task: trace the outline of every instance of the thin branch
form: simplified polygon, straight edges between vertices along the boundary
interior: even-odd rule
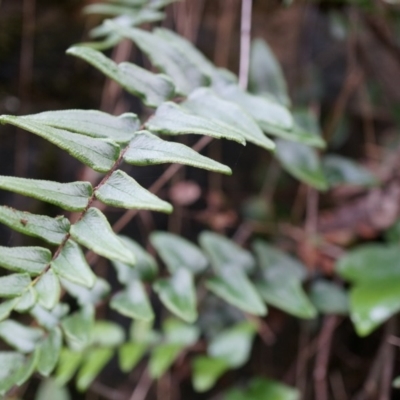
[[[239,80],[239,84],[242,89],[247,89],[248,84],[248,80],[250,61],[251,35],[252,8],[252,0],[242,0],[241,23],[241,42],[240,57]]]

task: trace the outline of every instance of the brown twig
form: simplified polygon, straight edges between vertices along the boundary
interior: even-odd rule
[[[149,375],[147,369],[145,369],[140,377],[138,383],[129,400],[145,400],[148,393],[150,389],[152,384],[152,380]]]

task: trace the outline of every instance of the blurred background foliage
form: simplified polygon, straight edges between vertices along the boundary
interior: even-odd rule
[[[319,310],[332,315],[311,320],[300,320],[272,307],[245,365],[223,376],[211,393],[197,395],[191,386],[189,362],[183,356],[174,368],[149,389],[148,399],[213,399],[237,383],[246,382],[241,388],[232,389],[223,399],[288,400],[301,393],[303,399],[332,400],[386,400],[400,398],[398,392],[392,388],[392,378],[400,373],[396,316],[366,338],[358,337],[348,317],[348,298],[339,288],[345,286],[335,272],[335,265],[347,249],[370,242],[399,244],[400,186],[399,176],[400,68],[400,7],[395,2],[366,0],[330,1],[293,1],[253,0],[252,47],[249,88],[256,93],[277,92],[279,101],[292,104],[298,123],[326,138],[328,156],[322,159],[322,179],[306,168],[311,157],[281,146],[279,160],[250,144],[243,148],[235,144],[215,141],[208,147],[209,156],[232,166],[234,176],[226,177],[190,169],[180,170],[161,194],[175,205],[175,211],[169,218],[143,211],[123,232],[145,245],[147,236],[156,228],[168,230],[195,241],[201,231],[208,229],[234,238],[236,242],[246,245],[250,237],[264,237],[302,261],[315,280],[310,287],[311,297]],[[98,15],[83,16],[82,9],[93,1],[73,0],[0,0],[0,114],[28,114],[47,110],[73,108],[99,109],[116,114],[128,111],[147,113],[136,99],[126,94],[91,67],[64,54],[71,44],[89,39],[88,32],[102,20]],[[158,24],[174,30],[191,41],[218,66],[237,72],[240,58],[240,24],[241,2],[237,0],[188,0],[168,5],[166,19]],[[88,171],[51,145],[7,126],[0,136],[0,167],[3,174],[62,181],[94,179]],[[82,399],[126,399],[140,378],[140,367],[126,377],[112,363]],[[200,324],[216,331],[237,318],[235,310],[211,297],[213,313],[202,315]],[[124,41],[107,54],[116,61],[130,60],[150,68],[150,64],[131,43]],[[48,205],[32,202],[1,192],[0,203],[39,213],[51,212]],[[159,167],[136,173],[135,179],[147,187],[159,176]],[[2,244],[22,244],[22,238],[1,225],[0,236]],[[282,80],[269,78],[268,71],[275,68],[271,50],[284,70]],[[327,179],[330,190],[321,194],[305,183],[317,183]],[[275,386],[277,382],[254,379],[255,376],[266,376],[297,388],[299,392]],[[25,394],[25,400],[32,399],[39,381],[34,379]],[[292,162],[299,157],[299,163],[285,173],[285,153]],[[385,263],[379,260],[372,268],[385,268]],[[287,86],[289,97],[282,96],[282,85]],[[115,285],[115,275],[103,275]],[[50,398],[42,392],[36,399]]]

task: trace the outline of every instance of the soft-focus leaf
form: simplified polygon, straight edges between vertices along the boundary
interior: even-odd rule
[[[125,333],[121,326],[113,322],[108,321],[104,320],[99,320],[95,322],[92,332],[91,344],[95,346],[108,347],[114,347],[119,345],[124,342],[125,338]]]
[[[110,305],[111,308],[128,317],[143,320],[151,320],[154,318],[154,314],[147,296],[147,294],[145,289],[140,281],[134,280],[122,291],[113,296]]]
[[[197,134],[209,136],[220,139],[223,138],[245,144],[245,137],[235,128],[230,129],[227,125],[211,119],[199,116],[191,112],[179,105],[171,102],[166,102],[157,108],[156,112],[145,125],[146,129],[152,132],[168,135]]]
[[[37,122],[53,127],[70,131],[91,137],[98,138],[108,138],[114,140],[119,143],[124,143],[130,141],[134,136],[140,125],[140,121],[136,115],[131,113],[127,113],[117,117],[97,110],[61,110],[45,112],[29,116],[29,118]]]
[[[179,143],[165,141],[146,131],[140,131],[131,142],[127,150],[124,155],[124,160],[129,164],[142,166],[169,163],[178,163],[230,175],[232,172],[230,168],[211,159],[201,155],[189,147]]]
[[[324,174],[331,187],[337,186],[341,184],[346,184],[360,186],[365,186],[367,187],[377,185],[377,180],[367,169],[348,158],[336,155],[328,155],[323,157],[322,161],[322,165],[324,172]]]
[[[94,305],[98,303],[108,295],[111,289],[111,288],[108,282],[101,278],[97,278],[93,287],[89,288],[79,285],[63,279],[62,281],[62,285],[70,295],[76,298],[78,303],[83,307],[86,305]]]
[[[110,177],[104,185],[97,189],[95,193],[97,198],[105,204],[110,206],[131,209],[141,209],[171,213],[173,209],[172,205],[162,200],[141,186],[132,178],[124,172],[120,170],[116,170]]]
[[[242,248],[226,237],[209,231],[205,231],[200,234],[199,241],[202,247],[210,258],[213,268],[217,271],[227,268],[236,269],[246,272],[250,272],[254,269],[255,263],[254,258],[250,252]]]
[[[300,280],[297,279],[290,276],[282,276],[270,280],[258,281],[256,286],[263,299],[269,304],[290,314],[298,317],[308,319],[316,317],[317,313],[316,309],[309,299],[304,291]]]
[[[64,245],[59,255],[51,263],[52,270],[60,277],[75,283],[89,287],[91,287],[95,284],[96,277],[88,264],[80,247],[76,243],[69,239]]]
[[[293,127],[293,119],[291,114],[286,107],[270,98],[253,95],[244,91],[236,84],[223,84],[216,87],[217,93],[225,99],[236,103],[246,111],[259,125],[266,133],[275,133],[273,132],[269,132],[269,127],[285,130],[291,130]]]
[[[80,369],[77,375],[77,386],[78,390],[82,391],[86,390],[101,371],[106,364],[110,361],[113,355],[113,350],[105,348],[95,348],[90,351],[84,360]]]
[[[158,268],[155,259],[136,242],[129,237],[120,235],[120,238],[128,249],[135,255],[136,262],[134,267],[114,260],[112,262],[116,269],[119,282],[123,284],[127,284],[133,280],[139,279],[145,281],[151,281],[156,277]]]
[[[248,322],[243,322],[223,331],[213,338],[208,347],[208,355],[212,357],[224,360],[230,368],[237,368],[245,364],[249,360],[253,340],[256,332],[256,329],[254,325]]]
[[[251,55],[249,75],[249,87],[251,92],[258,94],[271,95],[279,102],[286,106],[290,106],[290,101],[288,94],[286,82],[281,68],[272,51],[265,41],[261,39],[254,39],[251,48]]]
[[[165,337],[165,341],[171,344],[178,344],[186,346],[189,346],[195,343],[198,339],[200,335],[199,329],[194,325],[190,325],[182,322],[176,319],[170,318],[165,320],[163,324],[163,330]]]
[[[158,379],[170,368],[184,348],[182,345],[177,344],[173,344],[165,343],[167,344],[162,344],[153,349],[150,358],[148,367],[150,376],[154,379]]]
[[[209,78],[213,75],[214,67],[212,63],[187,39],[170,30],[163,28],[157,28],[153,31],[155,35],[164,39],[175,46],[176,49],[181,53],[182,57],[185,57],[193,63],[201,72],[205,76]],[[160,4],[163,0],[158,0]],[[164,0],[164,4],[168,1]]]
[[[27,327],[19,323],[12,320],[7,320],[0,323],[0,337],[7,343],[14,348],[22,353],[30,353],[34,350],[43,334],[42,330],[37,328]]]
[[[83,353],[79,351],[73,351],[67,348],[63,348],[60,355],[60,359],[58,365],[55,376],[56,383],[60,386],[65,385],[74,375],[82,361]]]
[[[97,3],[86,6],[84,9],[84,13],[89,14],[113,15],[130,15],[135,17],[139,10],[131,6],[125,5],[116,4],[98,3]],[[138,2],[137,6],[141,5]]]
[[[20,300],[21,299],[17,297],[9,300],[3,301],[0,305],[0,322],[8,318],[10,314],[14,308],[18,303]]]
[[[18,370],[23,367],[24,361],[24,357],[20,353],[8,351],[2,351],[0,354],[0,366],[1,364],[0,372],[0,395],[5,394],[15,383],[14,377]]]
[[[235,268],[224,268],[219,271],[216,277],[209,279],[206,284],[207,288],[227,302],[246,312],[257,315],[266,315],[267,309],[259,294],[254,286],[243,272]]]
[[[177,92],[183,95],[189,94],[195,87],[206,86],[209,82],[209,78],[204,75],[199,67],[187,57],[183,54],[185,50],[178,47],[167,38],[142,30],[133,28],[128,28],[119,26],[114,23],[110,23],[118,34],[134,41],[139,48],[148,56],[153,65],[170,77],[175,84]]]
[[[232,102],[227,101],[216,95],[213,90],[205,88],[201,88],[194,91],[182,105],[196,115],[220,124],[226,124],[228,130],[236,130],[239,136],[243,136],[247,141],[269,150],[274,149],[276,145],[268,138],[267,138],[259,127],[249,115],[239,106]]]
[[[57,326],[55,329],[49,332],[47,337],[40,343],[39,348],[39,356],[37,368],[40,373],[45,376],[49,376],[52,372],[56,366],[57,362],[58,362],[62,344],[62,336],[61,331]]]
[[[58,303],[52,310],[48,310],[37,304],[31,311],[30,309],[30,314],[34,317],[38,324],[48,330],[51,330],[58,326],[60,319],[64,317],[69,311],[69,305],[62,303]]]
[[[92,331],[94,326],[94,319],[93,312],[88,309],[83,309],[70,315],[63,319],[61,325],[70,348],[75,351],[81,351],[86,348],[89,344],[91,340]]]
[[[0,176],[0,188],[31,197],[56,205],[64,209],[72,211],[81,211],[85,208],[92,193],[92,188],[90,184],[86,182],[60,183],[49,181],[29,179],[16,177]]]
[[[73,225],[70,231],[71,235],[77,242],[98,254],[108,258],[117,260],[132,265],[135,263],[135,259],[134,255],[123,243],[113,231],[105,216],[96,208],[91,207],[84,215],[83,218]]]
[[[223,400],[273,400],[300,400],[300,394],[298,390],[273,380],[260,378],[255,378],[250,383],[249,387],[244,391],[236,389],[229,391],[223,398]]]
[[[51,260],[51,252],[47,249],[39,247],[6,247],[0,246],[0,266],[9,270],[19,272],[24,272],[33,275],[37,275],[41,273],[49,263]]]
[[[187,322],[194,322],[197,318],[196,301],[196,294],[192,272],[191,274],[187,269],[179,268],[169,279],[161,279],[156,282],[153,287],[159,296],[164,305],[173,313]]]
[[[277,140],[276,156],[286,171],[296,178],[305,183],[320,190],[327,190],[328,186],[320,161],[316,152],[311,148],[303,144],[282,140]]]
[[[52,244],[59,244],[63,241],[69,230],[70,226],[69,220],[63,217],[52,218],[47,216],[31,214],[31,213],[19,211],[6,206],[0,206],[0,222],[8,226],[12,229],[27,235],[40,238]]]
[[[350,292],[350,314],[357,332],[361,336],[366,336],[394,314],[400,310],[400,271],[399,267],[400,259],[400,251],[398,245],[369,244],[361,246],[349,252],[339,259],[337,266],[338,273],[345,279],[355,283]]]
[[[15,297],[21,295],[28,287],[31,283],[31,279],[28,273],[17,273],[15,274],[11,274],[6,276],[0,277],[0,297],[10,298],[11,297]]]
[[[199,248],[187,240],[177,235],[159,231],[151,234],[150,239],[151,243],[167,266],[170,273],[173,273],[181,268],[185,268],[195,274],[204,271],[208,264],[208,260],[207,259]]]
[[[174,85],[168,77],[162,74],[155,74],[133,64],[125,62],[118,65],[98,51],[87,47],[77,46],[79,47],[71,47],[66,54],[72,54],[85,60],[98,69],[107,76],[121,85],[124,89],[140,98],[148,107],[157,107],[165,101],[174,97],[175,91]],[[130,138],[126,137],[125,141],[132,139],[132,133],[135,131],[131,131]]]
[[[119,365],[122,371],[126,373],[132,371],[134,367],[138,364],[144,355],[149,346],[143,343],[138,343],[130,342],[123,345],[118,349],[119,359]]]
[[[206,356],[197,356],[193,361],[193,370],[192,377],[193,385],[196,391],[200,392],[204,392],[212,388],[215,384],[218,379],[230,368],[228,364],[222,359],[213,358]]]
[[[9,123],[18,127],[29,131],[45,139],[66,151],[72,156],[93,169],[99,172],[108,172],[118,158],[120,151],[119,145],[108,139],[103,139],[93,138],[62,129],[56,128],[46,125],[28,117],[19,117],[2,115],[0,118],[0,123]]]
[[[329,314],[347,315],[349,312],[349,299],[347,293],[344,288],[333,282],[325,280],[316,280],[312,285],[310,289],[310,296],[311,300],[320,313]]]
[[[39,281],[36,283],[35,288],[37,293],[38,299],[39,304],[48,309],[51,309],[55,307],[59,300],[61,292],[61,288],[60,283],[58,278],[55,274],[51,268],[45,274],[41,276]]]
[[[19,312],[23,313],[27,312],[34,307],[37,302],[37,294],[36,290],[32,287],[28,287],[22,294],[19,298],[19,302],[15,305],[14,309]]]
[[[340,276],[347,280],[355,283],[370,282],[372,283],[382,279],[391,279],[400,280],[400,247],[396,244],[391,245],[377,244],[358,245],[354,250],[350,251],[338,260],[336,269]]]
[[[19,386],[20,386],[24,383],[32,376],[35,371],[39,358],[39,351],[37,347],[33,352],[33,353],[28,356],[25,363],[24,364],[17,372],[14,379],[15,379],[15,384]]]
[[[71,400],[70,396],[67,389],[58,385],[53,379],[46,379],[41,382],[37,391],[35,398],[35,400]]]

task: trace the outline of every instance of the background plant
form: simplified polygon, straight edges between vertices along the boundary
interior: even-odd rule
[[[48,112],[20,117],[4,115],[0,121],[32,132],[61,148],[97,173],[85,169],[85,180],[64,184],[6,176],[0,179],[0,188],[50,203],[64,210],[74,212],[68,220],[64,217],[53,218],[2,207],[1,222],[22,233],[42,239],[54,247],[1,247],[1,266],[10,272],[1,278],[1,310],[0,337],[13,349],[1,353],[3,369],[2,391],[23,385],[36,370],[41,376],[53,375],[56,381],[44,380],[37,394],[38,398],[68,396],[62,387],[76,374],[76,387],[86,391],[101,371],[116,354],[120,369],[128,373],[148,354],[148,364],[138,386],[150,388],[147,377],[159,380],[159,388],[165,381],[166,372],[175,362],[189,364],[194,388],[200,392],[210,389],[227,370],[242,367],[250,359],[252,343],[257,334],[268,346],[275,338],[263,317],[267,312],[267,304],[302,319],[316,320],[318,314],[329,314],[323,321],[319,341],[319,349],[330,341],[342,315],[349,313],[359,335],[367,335],[398,311],[397,280],[398,246],[395,226],[387,235],[390,246],[381,243],[359,246],[344,256],[342,248],[317,225],[318,195],[315,189],[323,191],[347,184],[368,188],[382,186],[381,196],[385,193],[384,182],[350,159],[331,154],[321,156],[321,149],[336,136],[336,119],[322,134],[315,111],[291,107],[282,71],[265,42],[258,40],[253,42],[250,67],[250,93],[244,90],[245,80],[216,67],[186,40],[169,30],[157,28],[149,31],[132,27],[164,18],[159,10],[165,2],[134,2],[90,5],[85,11],[118,16],[91,30],[91,36],[101,40],[71,47],[67,53],[87,61],[144,103],[141,121],[136,114],[126,113],[116,117],[97,111],[72,110]],[[124,163],[139,166],[175,162],[229,174],[231,168],[199,154],[184,144],[160,139],[158,135],[180,135],[189,133],[207,135],[193,146],[198,151],[215,139],[225,138],[243,144],[247,141],[274,153],[269,172],[282,168],[303,183],[301,191],[306,192],[307,208],[305,230],[283,224],[282,230],[299,244],[300,261],[265,240],[265,231],[245,250],[223,235],[205,231],[198,238],[199,247],[181,236],[164,232],[153,232],[148,239],[167,270],[158,272],[155,259],[127,235],[117,236],[139,209],[172,212],[172,206],[143,188],[129,175]],[[224,398],[273,398],[279,395],[284,399],[299,398],[299,391],[266,378],[265,373],[238,388],[219,394]],[[162,74],[154,73],[131,63],[117,62],[99,52],[119,44],[124,37],[132,40]],[[317,266],[326,265],[337,259],[337,275],[351,282],[350,298],[340,282],[325,279],[332,274],[324,270],[325,280],[311,271]],[[317,352],[315,378],[315,398],[328,395],[325,375],[319,378],[318,367],[327,368],[326,353]],[[260,197],[249,200],[243,212],[249,220],[266,218]],[[111,260],[119,283],[111,286],[102,276],[98,255]],[[129,333],[116,322],[103,318],[108,307],[133,320]],[[154,311],[148,297],[150,287],[169,312],[185,322],[164,317],[166,311]],[[114,232],[103,213],[107,207],[130,209],[114,222]],[[239,227],[236,241],[246,242],[258,225],[247,222]],[[150,189],[157,192],[178,170],[178,165],[166,170]],[[369,221],[380,232],[393,222],[393,215],[389,222]],[[386,326],[390,335],[394,334],[393,321]],[[85,260],[80,245],[89,250]],[[20,393],[14,388],[6,397]],[[160,322],[152,325],[156,313]],[[306,291],[302,283],[310,280]],[[339,27],[346,29],[345,20]]]

